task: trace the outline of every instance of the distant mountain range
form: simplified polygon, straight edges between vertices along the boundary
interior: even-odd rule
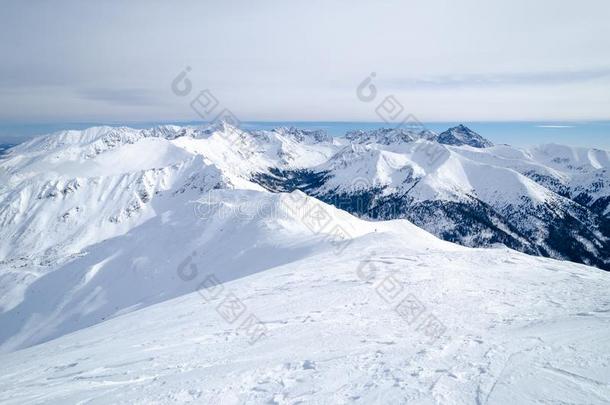
[[[96,127],[81,131],[64,131],[35,139],[12,148],[0,164],[0,218],[2,239],[16,241],[0,248],[0,261],[35,255],[53,256],[58,250],[76,252],[92,238],[99,240],[124,232],[132,226],[126,224],[146,217],[147,207],[170,177],[188,175],[180,189],[195,188],[201,193],[214,188],[263,189],[274,192],[299,190],[363,218],[374,219],[405,218],[443,239],[472,247],[483,247],[501,244],[529,254],[568,260],[610,270],[610,182],[608,171],[610,159],[608,151],[553,145],[524,149],[492,143],[461,124],[439,134],[427,130],[384,129],[348,132],[344,138],[331,137],[321,130],[282,128],[272,130],[242,131],[225,123],[204,127],[161,126],[150,129]]]
[[[610,178],[608,174],[609,156],[608,151],[553,145],[547,145],[531,149],[519,149],[504,145],[496,146],[461,124],[437,135],[429,131],[416,132],[400,129],[348,132],[347,142],[335,141],[336,149],[326,161],[313,165],[306,164],[295,157],[290,165],[277,164],[252,176],[254,181],[271,191],[289,191],[298,189],[364,218],[381,219],[406,218],[421,227],[446,240],[473,247],[482,247],[501,244],[526,253],[569,260],[610,270],[610,218]]]

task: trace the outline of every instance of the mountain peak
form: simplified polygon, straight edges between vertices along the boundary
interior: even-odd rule
[[[366,131],[360,130],[348,131],[345,137],[352,142],[359,143],[377,143],[387,145],[406,142],[411,142],[417,139],[417,134],[413,131],[402,128],[380,128]]]
[[[307,140],[311,141],[315,143],[328,142],[332,142],[332,138],[325,130],[321,129],[306,129],[298,128],[294,126],[288,127],[280,127],[273,130],[276,132],[282,134],[291,138],[297,142],[303,142]]]
[[[438,135],[437,140],[439,143],[444,144],[458,146],[466,145],[478,148],[492,147],[493,143],[483,137],[462,124],[460,124],[447,130]]]
[[[223,119],[218,119],[220,120],[213,121],[208,123],[204,128],[204,132],[208,133],[219,132],[223,132],[228,130],[233,131],[239,128],[236,127],[236,126]]]

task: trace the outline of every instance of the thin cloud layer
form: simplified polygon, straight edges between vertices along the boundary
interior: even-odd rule
[[[355,88],[370,72],[376,72],[376,86],[386,94],[393,94],[421,120],[557,120],[610,119],[610,107],[610,2],[597,0],[579,3],[566,0],[522,1],[398,1],[370,2],[360,1],[310,2],[184,1],[83,2],[62,0],[57,2],[5,1],[0,16],[0,51],[4,58],[0,68],[0,122],[183,120],[197,119],[185,100],[170,92],[171,80],[187,66],[193,67],[188,76],[196,89],[209,89],[242,120],[375,120],[374,110],[355,96]]]

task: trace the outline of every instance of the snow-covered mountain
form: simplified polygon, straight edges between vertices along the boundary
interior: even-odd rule
[[[525,151],[505,146],[459,146],[440,143],[434,133],[385,129],[334,140],[324,133],[291,128],[246,132],[222,123],[208,127],[164,126],[146,130],[106,127],[56,133],[13,147],[0,160],[0,343],[0,403],[152,403],[185,402],[219,404],[268,403],[482,403],[533,402],[604,403],[610,394],[608,363],[608,273],[585,265],[531,256],[499,246],[498,242],[542,255],[546,233],[559,218],[576,218],[562,238],[603,261],[607,229],[592,222],[589,235],[578,228],[608,215],[607,152],[550,145]],[[404,219],[418,214],[415,222],[436,233],[469,245],[496,244],[490,249],[472,249],[444,241]],[[238,314],[223,311],[227,303],[237,305]]]
[[[149,203],[156,194],[183,192],[189,187],[204,192],[210,189],[227,188],[280,191],[300,190],[362,217],[376,219],[406,218],[441,238],[469,246],[487,246],[499,243],[528,253],[570,260],[606,268],[610,267],[609,226],[610,203],[609,156],[607,151],[551,145],[525,150],[502,145],[495,146],[461,125],[439,135],[426,131],[395,129],[349,133],[345,139],[332,139],[323,132],[285,128],[268,131],[244,132],[221,122],[208,128],[165,126],[142,130],[126,128],[99,127],[81,131],[65,131],[36,139],[10,149],[0,162],[0,219],[2,240],[11,242],[0,245],[0,260],[26,262],[32,258],[44,257],[41,263],[81,251],[86,246],[125,233],[152,215]]]
[[[181,194],[188,190],[200,193],[219,188],[282,191],[299,190],[361,217],[372,219],[405,218],[443,239],[474,247],[502,244],[527,253],[570,260],[609,269],[610,204],[609,155],[607,151],[551,145],[525,150],[502,145],[495,146],[461,125],[439,135],[422,130],[396,129],[352,132],[345,139],[328,137],[324,132],[285,128],[268,131],[244,132],[224,123],[207,127],[164,126],[141,130],[128,128],[98,127],[82,131],[65,131],[38,138],[10,149],[0,162],[0,236],[5,243],[0,244],[0,261],[11,267],[25,265],[42,266],[80,252],[88,246],[125,233],[156,215],[151,203],[156,196]],[[447,145],[453,138],[467,145]],[[9,293],[0,303],[11,299]]]
[[[456,127],[448,129],[447,131],[443,132],[436,137],[436,141],[443,144],[458,146],[463,146],[465,145],[477,148],[485,148],[494,146],[493,143],[461,124]]]
[[[275,167],[253,176],[255,181],[271,191],[288,191],[299,189],[357,215],[374,219],[406,218],[443,239],[475,247],[488,246],[499,243],[527,253],[570,260],[610,270],[610,177],[608,173],[609,152],[600,150],[551,145],[530,149],[521,149],[503,145],[494,145],[462,125],[437,135],[400,129],[361,131],[348,134],[349,143],[344,143],[328,161],[317,166],[286,170]]]
[[[160,255],[153,260],[151,246],[171,246],[168,240],[184,226],[183,233],[173,239],[182,248],[196,234],[212,226],[195,220],[194,208],[200,205],[197,201],[215,191],[232,190],[236,200],[249,198],[248,192],[264,193],[268,197],[274,197],[249,179],[251,174],[268,168],[272,164],[286,169],[298,165],[315,165],[327,159],[334,149],[332,144],[321,144],[320,133],[283,129],[263,134],[245,133],[222,123],[211,127],[199,128],[167,126],[144,130],[126,128],[98,127],[82,131],[65,131],[38,138],[13,148],[0,161],[0,241],[0,347],[8,350],[28,346],[95,323],[123,309],[156,302],[188,291],[182,282],[172,287],[171,280],[176,275],[166,271],[169,266],[174,268],[192,252],[176,249],[174,259],[161,249],[153,250]],[[126,282],[112,291],[100,290],[96,280],[117,276]],[[150,282],[140,279],[140,273],[125,273],[124,269],[139,263]],[[229,256],[218,257],[214,263],[226,266],[235,257]],[[74,268],[91,270],[85,278],[75,277]],[[114,263],[111,271],[99,272],[106,262]],[[91,300],[107,303],[96,310]],[[212,243],[227,243],[218,234]],[[156,273],[162,274],[162,280],[154,277]],[[44,314],[43,321],[34,321]],[[228,196],[222,203],[231,202]]]

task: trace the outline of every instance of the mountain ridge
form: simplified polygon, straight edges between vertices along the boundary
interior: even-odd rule
[[[0,165],[0,176],[4,181],[0,191],[5,218],[18,218],[10,211],[24,203],[23,197],[7,191],[9,187],[24,189],[23,184],[41,173],[51,182],[74,183],[84,172],[86,177],[115,176],[142,170],[159,170],[200,155],[202,166],[214,167],[224,183],[239,188],[278,191],[292,191],[298,189],[371,220],[406,218],[444,239],[471,247],[491,246],[498,243],[532,254],[571,260],[608,269],[610,265],[608,216],[610,211],[609,153],[602,150],[549,145],[528,149],[521,149],[503,145],[495,146],[463,125],[454,127],[438,135],[426,131],[406,129],[386,129],[348,133],[345,138],[331,138],[322,130],[304,130],[292,127],[265,131],[244,131],[223,122],[209,126],[195,127],[165,126],[136,130],[125,127],[96,127],[81,131],[64,131],[38,138],[10,149]],[[146,205],[136,196],[132,203],[117,210],[127,213]],[[83,206],[66,207],[65,215],[74,215]],[[439,143],[442,134],[449,134],[448,143]],[[42,182],[34,194],[49,186]]]

